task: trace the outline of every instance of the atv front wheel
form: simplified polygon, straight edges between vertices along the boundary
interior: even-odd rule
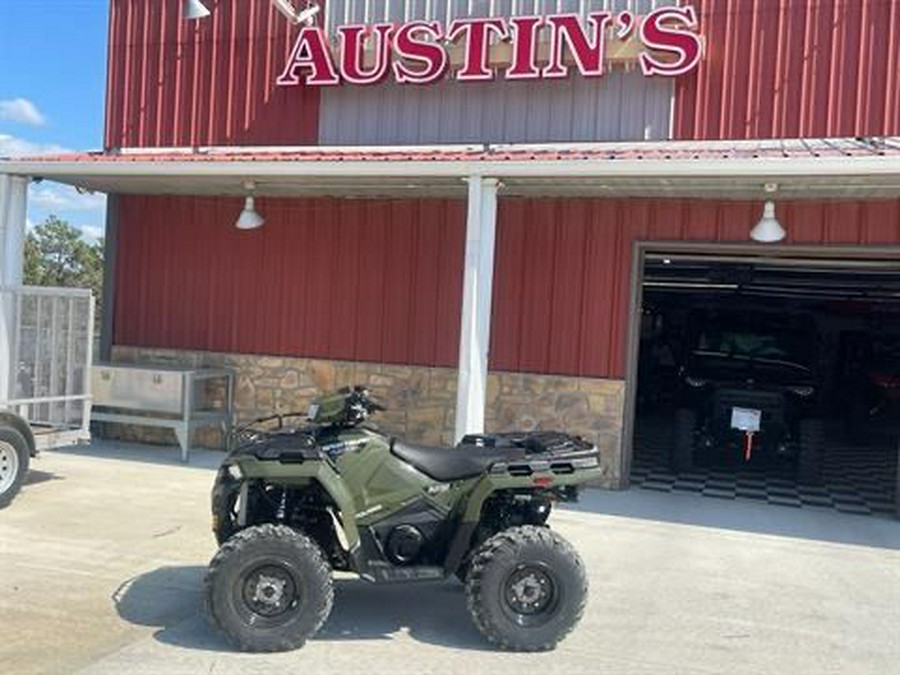
[[[19,432],[12,428],[0,427],[0,508],[7,506],[19,491],[29,468],[30,453],[27,441]]]
[[[559,535],[545,527],[524,526],[508,529],[488,539],[474,553],[466,582],[468,607],[476,626],[489,641],[503,649],[530,652],[551,650],[574,628],[581,618],[586,604],[588,585],[583,563],[571,545]]]
[[[330,567],[320,548],[309,538],[288,527],[267,524],[246,529],[229,538],[213,559],[205,583],[206,608],[214,626],[220,630],[242,651],[259,652],[285,651],[299,648],[320,629],[330,614],[333,602],[333,587]]]

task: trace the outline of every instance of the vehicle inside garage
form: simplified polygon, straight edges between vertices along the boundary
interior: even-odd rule
[[[898,439],[900,432],[900,266],[896,261],[652,252],[644,257],[631,484],[643,488],[671,492],[693,492],[724,499],[745,498],[796,507],[820,507],[861,514],[893,514],[896,510]]]

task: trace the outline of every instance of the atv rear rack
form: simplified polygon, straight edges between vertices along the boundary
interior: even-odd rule
[[[492,434],[474,434],[466,435],[459,444],[460,446],[471,445],[479,447],[515,447],[523,449],[529,454],[535,454],[566,455],[572,453],[579,453],[593,449],[593,445],[579,437],[557,431],[536,431],[524,433],[520,432]]]
[[[539,460],[509,463],[505,462],[497,462],[490,467],[490,474],[502,474],[507,473],[513,476],[519,476],[526,477],[535,474],[550,472],[557,475],[569,475],[581,470],[593,469],[599,466],[599,455],[595,452],[591,452],[589,456],[579,457],[558,461]]]

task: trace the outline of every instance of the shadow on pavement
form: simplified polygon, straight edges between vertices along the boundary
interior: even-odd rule
[[[74,446],[47,451],[56,454],[98,458],[158,465],[165,465],[204,470],[217,469],[226,455],[223,451],[203,449],[192,449],[190,456],[190,461],[187,465],[181,461],[181,450],[176,446],[160,446],[114,441],[99,440],[88,444]]]
[[[455,581],[406,585],[374,585],[358,579],[335,579],[335,600],[332,614],[314,641],[391,640],[397,633],[405,633],[420,642],[460,649],[483,650],[489,648],[469,617],[463,586]],[[209,626],[203,615],[202,586],[207,567],[186,566],[160,568],[126,581],[112,596],[118,615],[129,623],[159,628],[153,637],[160,642],[184,648],[211,651],[234,651],[229,643]]]
[[[23,483],[23,486],[30,486],[52,481],[61,481],[65,478],[55,473],[38,470],[31,468],[28,472]]]
[[[565,505],[566,510],[612,516],[782,537],[886,549],[900,550],[900,522],[894,519],[838,513],[831,509],[802,508],[797,509],[739,500],[721,500],[694,494],[664,493],[635,489],[615,492],[596,489],[582,491],[579,503]]]
[[[458,649],[483,650],[490,648],[473,624],[468,612],[464,587],[457,581],[378,585],[355,579],[347,579],[336,582],[335,604],[330,618],[316,639],[321,640],[378,640],[389,639],[398,632],[407,632],[414,639],[421,642]]]

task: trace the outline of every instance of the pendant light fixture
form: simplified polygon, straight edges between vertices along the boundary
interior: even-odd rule
[[[238,230],[251,230],[260,228],[265,222],[264,217],[256,211],[255,204],[255,199],[253,193],[255,189],[255,182],[249,181],[244,185],[248,193],[245,199],[245,205],[238,218],[235,225]]]
[[[184,0],[183,7],[183,15],[186,20],[196,20],[204,18],[210,15],[210,10],[205,6],[201,0]]]
[[[751,231],[750,236],[752,240],[761,243],[776,243],[782,241],[786,236],[786,231],[776,216],[774,199],[769,199],[764,204],[762,217]],[[777,184],[771,183],[767,183],[764,189],[770,195],[774,194],[777,190]]]
[[[305,8],[298,11],[290,0],[271,0],[277,10],[289,20],[293,25],[302,24],[309,26],[314,25],[317,16],[321,10],[320,5],[316,2],[309,0],[305,3]],[[195,20],[204,18],[210,15],[210,11],[201,0],[184,0],[183,7],[183,17],[188,20]]]
[[[298,11],[290,0],[271,0],[276,7],[292,24],[301,24],[312,25],[321,8],[316,2],[307,2],[305,9]]]

